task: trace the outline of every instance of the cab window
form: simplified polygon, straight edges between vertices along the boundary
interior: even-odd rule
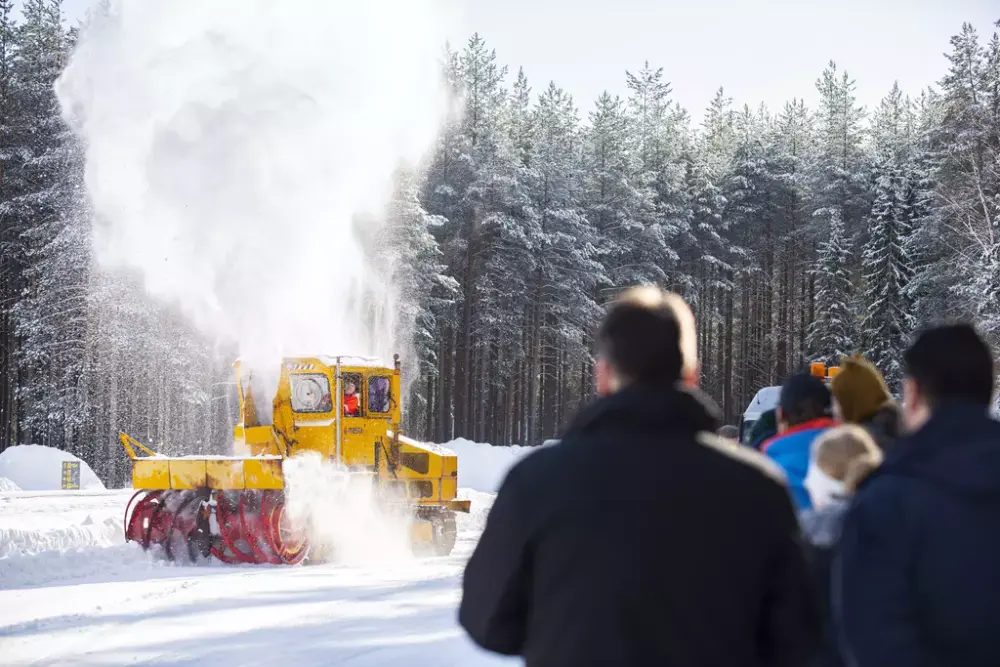
[[[348,373],[342,375],[343,415],[353,417],[362,416],[360,401],[360,391],[362,380],[361,375]]]
[[[387,413],[391,411],[390,386],[390,378],[383,376],[373,376],[369,378],[368,395],[368,403],[369,411],[380,413]]]
[[[316,373],[308,374],[294,374],[290,375],[291,391],[291,400],[292,410],[299,413],[324,413],[332,411],[332,401],[329,380],[325,374]]]

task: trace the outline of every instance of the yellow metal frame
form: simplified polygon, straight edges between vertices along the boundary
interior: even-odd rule
[[[155,490],[208,488],[224,490],[249,489],[283,489],[282,456],[240,457],[167,457],[161,455],[124,433],[120,433],[119,438],[132,460],[132,474],[133,488]],[[143,451],[147,456],[137,456],[136,449]]]

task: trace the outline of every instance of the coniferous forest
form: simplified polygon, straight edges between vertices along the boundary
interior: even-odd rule
[[[649,280],[682,293],[696,310],[704,387],[733,424],[754,392],[815,360],[831,362],[854,350],[868,355],[894,384],[901,380],[900,355],[914,329],[941,320],[972,317],[995,345],[1000,344],[1000,35],[964,24],[951,39],[947,75],[922,90],[889,89],[877,109],[862,109],[855,97],[855,76],[832,62],[816,76],[817,107],[793,98],[778,109],[730,99],[721,87],[698,124],[672,98],[669,64],[646,63],[625,72],[628,96],[576,101],[555,83],[531,81],[530,72],[507,67],[481,35],[442,51],[442,73],[462,108],[445,125],[423,174],[400,177],[389,211],[390,251],[396,253],[415,350],[406,414],[409,434],[438,442],[460,437],[497,444],[536,443],[557,435],[592,390],[592,335],[604,304],[621,287]],[[137,277],[101,271],[92,256],[81,148],[63,121],[52,87],[72,50],[76,32],[65,27],[58,0],[25,0],[15,20],[12,0],[0,0],[0,449],[25,442],[64,448],[86,459],[108,484],[123,483],[127,468],[115,436],[123,429],[169,453],[222,452],[229,444],[234,408],[231,351],[203,338],[171,306],[145,298]]]

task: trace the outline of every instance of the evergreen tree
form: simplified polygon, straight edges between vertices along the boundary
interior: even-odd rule
[[[394,191],[387,208],[387,223],[382,233],[389,242],[381,244],[380,265],[385,268],[382,277],[398,296],[399,300],[396,304],[396,340],[411,342],[413,356],[404,355],[405,382],[410,389],[406,404],[408,426],[416,432],[425,432],[429,418],[426,386],[436,381],[438,370],[437,319],[440,313],[447,312],[459,293],[458,281],[447,275],[442,253],[432,232],[445,224],[445,218],[428,214],[419,200],[420,185],[415,174],[405,168],[396,173]]]
[[[642,194],[639,208],[636,212],[636,219],[642,226],[642,236],[630,259],[630,264],[647,266],[656,273],[648,278],[663,283],[671,282],[670,274],[675,268],[680,258],[673,246],[673,241],[679,237],[683,230],[677,201],[683,188],[683,173],[680,166],[671,159],[678,153],[678,118],[670,98],[671,86],[664,79],[663,68],[652,69],[647,61],[638,73],[626,72],[629,97],[630,138],[635,159],[632,176],[636,186]]]
[[[852,264],[852,253],[843,223],[834,210],[829,220],[829,237],[819,248],[817,263],[812,274],[817,284],[815,320],[810,324],[807,343],[812,359],[832,364],[838,363],[841,357],[850,354],[855,351],[854,336],[856,320],[853,305],[853,293],[850,271]]]
[[[662,276],[654,249],[647,247],[646,225],[652,206],[651,192],[643,186],[638,175],[637,158],[630,143],[631,122],[620,99],[604,91],[589,116],[590,124],[584,143],[585,180],[585,204],[589,220],[596,228],[595,244],[601,263],[608,275],[608,288],[653,281]]]
[[[911,181],[913,177],[911,164],[914,158],[914,135],[912,105],[908,98],[904,98],[897,83],[882,102],[874,121],[875,161],[873,169],[875,184],[875,197],[868,223],[868,240],[861,255],[864,278],[862,339],[868,356],[892,384],[902,380],[901,357],[913,328],[912,303],[906,290],[914,274],[908,251],[916,202],[917,184]]]
[[[870,200],[866,188],[868,180],[864,168],[863,140],[864,136],[862,124],[865,118],[865,110],[856,105],[855,84],[846,71],[838,75],[837,64],[831,61],[816,84],[821,96],[818,117],[819,144],[814,179],[815,214],[821,220],[830,220],[835,215],[842,221],[848,234],[852,237],[857,234],[862,221],[870,209]]]
[[[1000,322],[993,315],[1000,304],[995,295],[1000,294],[1000,276],[997,272],[997,210],[992,200],[1000,185],[992,175],[990,166],[996,161],[995,142],[990,129],[993,124],[987,104],[987,55],[973,26],[964,24],[961,33],[951,39],[952,51],[948,56],[950,69],[941,82],[941,119],[933,134],[932,145],[933,177],[936,183],[937,205],[934,212],[940,232],[948,236],[950,250],[941,259],[946,262],[935,269],[942,274],[938,282],[944,284],[953,297],[952,314],[962,316],[980,316],[987,320],[981,323],[989,336],[1000,336]]]
[[[17,104],[14,74],[16,51],[17,28],[13,18],[13,0],[0,0],[0,449],[12,443],[16,436],[15,428],[17,407],[16,392],[19,382],[16,366],[16,350],[17,344],[11,310],[18,298],[24,261],[23,247],[19,238],[20,222],[24,212],[13,206],[13,198],[21,188],[19,164],[20,160],[15,148]]]
[[[379,238],[368,240],[382,280],[401,296],[391,313],[374,313],[414,347],[406,353],[407,425],[414,434],[439,441],[461,436],[498,443],[535,442],[556,435],[592,389],[592,333],[603,303],[620,287],[651,281],[680,291],[695,305],[704,387],[731,420],[760,387],[775,384],[811,358],[835,363],[843,353],[865,351],[893,383],[899,380],[899,355],[912,328],[947,318],[972,318],[997,343],[1000,333],[1000,35],[984,40],[967,24],[953,39],[947,76],[911,103],[896,86],[870,118],[856,102],[854,81],[832,62],[819,78],[820,105],[813,113],[797,98],[773,114],[765,106],[739,105],[718,89],[697,130],[674,100],[663,70],[646,65],[626,74],[627,100],[602,93],[582,124],[572,98],[553,82],[535,95],[522,68],[507,86],[507,70],[477,34],[459,50],[444,47],[441,72],[453,102],[424,170],[399,169]],[[108,481],[126,481],[127,470],[114,437],[126,429],[164,452],[227,452],[235,402],[229,368],[234,351],[205,340],[176,311],[150,300],[137,277],[95,265],[90,256],[91,215],[82,192],[80,147],[64,126],[51,90],[73,41],[53,0],[23,1],[23,18],[14,19],[13,0],[0,0],[0,447],[28,439],[82,453]]]
[[[540,214],[540,244],[536,247],[535,274],[532,288],[531,337],[531,360],[540,375],[532,387],[542,419],[541,430],[550,434],[561,424],[565,402],[561,399],[558,367],[563,354],[578,360],[586,354],[585,337],[595,326],[600,314],[594,298],[596,286],[603,281],[603,267],[595,259],[594,230],[583,209],[583,177],[581,169],[581,140],[577,112],[571,97],[552,83],[538,100],[533,119],[535,134],[533,164],[540,176],[532,193],[533,206]],[[532,419],[528,432],[531,441],[536,441],[539,435]],[[536,380],[533,370],[530,380]]]
[[[23,22],[17,30],[17,54],[12,63],[12,76],[18,84],[13,140],[21,163],[15,165],[20,181],[19,191],[6,201],[13,221],[22,230],[19,237],[26,267],[21,275],[19,302],[11,309],[18,346],[20,425],[22,437],[40,444],[68,446],[77,441],[73,431],[82,427],[84,419],[79,398],[85,332],[89,237],[87,225],[76,214],[82,202],[82,153],[63,122],[53,87],[65,64],[69,49],[68,36],[62,26],[60,3],[49,0],[29,0],[23,4]]]

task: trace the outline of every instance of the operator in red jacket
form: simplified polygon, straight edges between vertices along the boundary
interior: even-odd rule
[[[343,393],[343,414],[346,416],[357,416],[359,409],[359,399],[356,386],[353,381],[347,380],[344,386]]]

